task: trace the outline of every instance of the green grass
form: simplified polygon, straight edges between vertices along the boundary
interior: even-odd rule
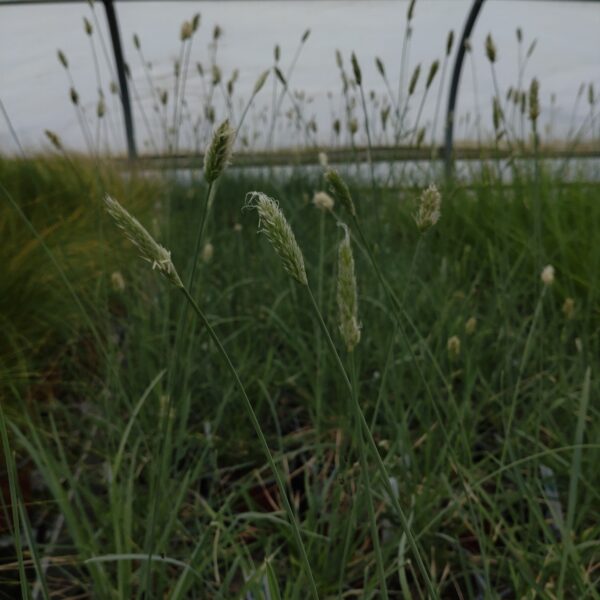
[[[3,489],[2,524],[21,522],[20,547],[12,548],[0,584],[7,593],[18,594],[21,586],[32,586],[47,556],[46,585],[57,597],[160,598],[307,598],[308,582],[274,479],[229,372],[210,337],[188,310],[181,318],[184,299],[140,259],[100,209],[103,191],[112,193],[145,224],[169,250],[184,282],[188,278],[206,186],[117,174],[76,160],[0,161],[2,245],[0,277],[4,337],[0,347],[4,448],[16,451],[17,477],[9,454],[10,488]],[[359,221],[384,277],[404,309],[396,310],[357,237],[353,240],[363,337],[354,353],[358,400],[439,597],[593,598],[598,596],[599,483],[598,357],[600,353],[599,248],[595,241],[600,214],[599,186],[583,182],[564,184],[542,170],[539,178],[520,175],[507,187],[489,175],[443,189],[442,220],[421,238],[412,219],[420,189],[380,189],[380,211],[372,211],[371,189],[351,181]],[[371,452],[367,456],[370,490],[367,494],[350,395],[305,292],[287,276],[268,242],[257,234],[256,213],[242,210],[246,193],[256,189],[278,198],[304,254],[309,282],[340,353],[344,345],[338,334],[335,297],[337,246],[343,234],[332,215],[319,213],[308,200],[323,182],[300,171],[285,179],[230,174],[220,181],[203,237],[215,246],[212,261],[197,265],[195,296],[240,375],[280,472],[284,474],[320,597],[377,597],[381,586],[367,500],[373,500],[389,597],[426,597],[425,582]],[[30,534],[14,483],[31,471],[39,473],[44,486],[21,496],[37,539],[35,561],[25,541]],[[539,274],[547,263],[556,268],[555,284],[544,289]],[[446,344],[453,335],[460,337],[460,355],[452,358]],[[115,270],[124,274],[125,290],[114,290],[110,278]],[[561,311],[567,296],[576,302],[570,319]],[[478,322],[470,335],[464,325],[473,316]],[[352,225],[338,204],[334,214]],[[26,222],[8,200],[21,207]]]

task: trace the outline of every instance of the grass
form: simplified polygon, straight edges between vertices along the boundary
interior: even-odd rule
[[[499,185],[492,175],[443,189],[442,219],[422,236],[413,221],[419,189],[381,189],[381,228],[369,207],[371,188],[349,181],[363,234],[353,239],[363,336],[349,363],[352,385],[389,479],[384,482],[371,449],[362,455],[346,381],[322,334],[309,299],[286,274],[268,243],[256,234],[256,215],[242,209],[247,190],[259,189],[279,199],[303,252],[309,283],[339,353],[344,344],[337,334],[336,279],[337,246],[342,234],[334,218],[351,221],[338,202],[333,214],[320,212],[308,201],[325,183],[300,172],[284,180],[231,174],[220,180],[203,234],[215,247],[211,262],[198,261],[194,297],[237,370],[290,498],[320,597],[379,595],[383,570],[389,597],[426,597],[426,583],[388,493],[396,493],[436,594],[442,597],[595,597],[598,584],[598,379],[594,369],[599,350],[598,250],[594,244],[598,186],[580,181],[562,185],[542,169],[537,180],[517,174],[512,185]],[[7,461],[12,486],[3,493],[3,523],[15,523],[16,482],[33,472],[44,484],[21,495],[32,530],[22,523],[19,550],[1,568],[5,595],[44,582],[51,594],[124,598],[159,597],[307,597],[307,580],[278,488],[218,347],[190,312],[184,315],[183,360],[173,360],[183,299],[135,256],[99,208],[103,190],[112,192],[150,228],[158,218],[157,238],[169,248],[184,281],[190,276],[197,231],[207,187],[104,172],[96,178],[91,164],[61,160],[2,160],[4,255],[2,265],[8,332],[1,353],[5,451],[15,451],[19,478]],[[364,248],[366,241],[401,310],[389,298]],[[556,281],[546,288],[539,277],[544,264],[555,265]],[[111,276],[117,270],[124,276],[125,290],[114,289]],[[453,335],[460,339],[459,355],[448,353],[447,342]],[[572,314],[563,313],[565,298],[575,299]],[[534,198],[539,198],[541,222],[536,228]],[[7,201],[9,196],[23,211],[27,224]],[[373,539],[373,520],[379,532],[379,549]],[[24,543],[29,530],[36,546]]]
[[[577,144],[596,137],[593,89],[589,87],[590,116],[568,134],[566,157],[557,168],[538,154],[547,141],[540,121],[537,80],[524,92],[526,58],[519,52],[518,81],[505,97],[487,49],[495,90],[494,152],[483,157],[480,116],[475,115],[480,163],[442,187],[441,220],[432,219],[425,205],[416,224],[418,201],[436,165],[390,165],[385,184],[373,161],[406,140],[414,151],[436,130],[419,120],[428,95],[439,105],[451,39],[437,80],[438,60],[428,68],[408,59],[415,2],[409,3],[397,97],[382,61],[375,64],[387,87],[384,96],[368,93],[354,52],[348,69],[339,51],[336,58],[342,82],[339,112],[332,109],[331,162],[351,150],[354,163],[342,169],[350,190],[338,177],[290,165],[284,176],[272,168],[224,172],[233,143],[261,164],[280,140],[305,139],[296,156],[315,161],[318,129],[306,94],[293,89],[292,76],[311,30],[306,30],[289,65],[275,48],[273,70],[260,75],[247,102],[235,95],[236,70],[226,82],[216,56],[223,31],[215,26],[205,63],[190,64],[199,15],[182,26],[173,88],[156,86],[138,36],[133,39],[156,115],[148,114],[134,78],[129,78],[150,148],[170,161],[183,149],[204,149],[223,107],[236,132],[224,123],[206,155],[204,173],[193,163],[187,178],[168,170],[159,176],[106,160],[119,135],[101,90],[95,120],[85,116],[66,55],[59,53],[90,158],[68,154],[55,132],[45,132],[57,155],[0,159],[0,232],[3,241],[0,265],[0,423],[2,476],[0,526],[5,543],[0,561],[0,597],[47,598],[366,598],[599,598],[598,379],[600,316],[597,233],[600,185],[587,181],[568,163]],[[104,210],[106,193],[121,202],[171,254],[170,258],[137,228],[137,249],[153,266],[141,262]],[[85,22],[100,91],[99,47],[106,49],[92,4],[93,23]],[[200,101],[188,104],[186,91],[200,80]],[[270,112],[255,105],[268,81]],[[370,177],[357,176],[364,142]],[[313,193],[330,187],[336,203],[321,194],[317,210]],[[131,221],[113,204],[112,216],[127,226]]]

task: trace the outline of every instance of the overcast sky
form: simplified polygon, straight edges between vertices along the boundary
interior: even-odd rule
[[[289,64],[302,33],[309,27],[312,33],[301,55],[291,85],[315,98],[309,108],[324,132],[331,122],[328,90],[339,96],[340,80],[335,61],[335,50],[340,49],[348,64],[351,51],[355,51],[361,63],[366,88],[384,94],[385,87],[373,64],[376,56],[382,57],[396,93],[408,0],[244,2],[225,2],[116,3],[125,51],[140,96],[148,100],[147,109],[152,112],[148,88],[132,42],[133,33],[139,33],[147,59],[153,63],[153,76],[160,86],[172,87],[172,64],[179,52],[180,23],[198,10],[203,17],[191,60],[207,62],[207,47],[215,23],[224,28],[218,58],[226,80],[236,67],[240,71],[237,92],[247,96],[260,72],[272,65],[274,44],[280,44],[283,69]],[[569,126],[580,83],[595,82],[597,95],[600,91],[600,11],[599,3],[489,0],[484,5],[472,39],[474,63],[466,62],[459,97],[459,113],[480,111],[485,128],[491,127],[490,107],[493,89],[489,66],[483,51],[485,35],[491,31],[498,49],[497,76],[503,92],[517,81],[518,48],[515,35],[517,26],[523,29],[525,51],[534,38],[538,42],[523,79],[527,86],[534,75],[540,79],[544,119],[552,120],[555,136],[563,136]],[[69,82],[55,55],[59,47],[68,56],[80,98],[90,116],[96,111],[97,87],[89,41],[83,32],[82,17],[92,18],[88,3],[45,6],[0,6],[0,97],[25,147],[36,148],[43,144],[43,129],[54,129],[70,147],[83,148],[83,139],[68,96]],[[426,72],[432,60],[443,57],[448,30],[460,34],[471,0],[417,0],[408,71],[421,62]],[[0,151],[15,150],[5,122],[0,115]],[[432,94],[424,108],[422,123],[431,123],[437,94]],[[188,89],[190,104],[201,94],[199,78],[193,74]],[[101,49],[97,44],[104,88],[111,79]],[[265,87],[257,106],[270,103],[270,86]],[[138,113],[136,125],[141,146],[146,134]],[[580,120],[589,114],[589,106],[582,100],[577,115]],[[98,18],[104,28],[104,10],[99,3],[96,8]],[[556,107],[550,111],[550,94],[556,94]],[[474,136],[473,128],[459,131],[459,135]],[[473,69],[478,85],[473,85]]]

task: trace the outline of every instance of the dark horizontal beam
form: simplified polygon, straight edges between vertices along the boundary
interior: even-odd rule
[[[0,6],[6,5],[11,6],[19,5],[48,4],[83,4],[89,0],[0,0]],[[600,0],[533,0],[541,2],[560,2],[573,4],[584,3],[600,2]],[[147,2],[168,4],[169,0],[115,0],[121,3]],[[180,2],[192,2],[196,3],[209,2],[216,2],[216,0],[176,0]],[[519,2],[523,0],[503,0],[503,2]],[[220,2],[235,1],[240,0],[219,0]],[[282,0],[268,0],[275,2],[281,2]],[[437,0],[440,2],[446,2],[449,0]],[[310,0],[309,1],[319,2],[322,0]],[[291,2],[295,0],[285,0],[287,2]],[[347,2],[347,0],[337,0],[341,1]],[[254,0],[244,0],[247,1],[256,1]],[[298,0],[305,2],[306,0]]]
[[[290,149],[275,152],[259,151],[235,153],[232,163],[232,167],[293,166],[310,166],[319,164],[319,150]],[[413,161],[420,162],[443,158],[443,147],[393,147],[381,146],[372,148],[372,159],[376,162],[406,162]],[[150,155],[139,156],[135,165],[141,169],[197,169],[203,162],[203,154],[180,154],[172,156]],[[505,148],[461,146],[454,149],[454,160],[479,160],[506,159],[513,156],[517,159],[526,159],[535,157],[531,148],[515,155]],[[575,159],[594,158],[600,159],[600,148],[596,145],[581,144],[577,147],[542,146],[538,151],[537,156],[543,159],[562,159],[571,158]],[[367,162],[367,149],[324,148],[320,151],[325,153],[330,164],[351,164],[355,162]],[[115,162],[122,163],[123,159],[116,158]]]

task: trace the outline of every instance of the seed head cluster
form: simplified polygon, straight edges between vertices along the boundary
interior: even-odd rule
[[[546,265],[543,269],[540,276],[542,282],[545,286],[549,286],[553,284],[555,279],[555,268],[551,265]]]
[[[183,284],[172,262],[170,252],[160,245],[154,239],[135,217],[134,217],[116,200],[107,195],[104,200],[105,208],[116,224],[124,233],[127,238],[136,246],[140,253],[142,258],[152,264],[152,268],[161,272],[171,283],[177,287],[183,288]]]
[[[529,97],[529,116],[531,121],[535,123],[538,118],[540,113],[539,98],[539,81],[535,78],[533,78],[530,86]]]
[[[258,78],[254,86],[253,91],[253,95],[256,95],[261,90],[265,83],[268,77],[270,72],[269,70],[265,70]]]
[[[313,203],[315,207],[323,211],[329,211],[333,209],[334,205],[334,201],[332,197],[327,193],[323,191],[319,191],[314,194]]]
[[[249,192],[246,197],[246,206],[257,210],[259,217],[259,232],[264,233],[282,262],[287,273],[303,285],[308,285],[303,256],[292,230],[276,200],[261,192]]]
[[[210,145],[205,155],[204,162],[204,173],[206,181],[210,184],[217,180],[225,170],[230,161],[233,149],[233,144],[235,140],[235,131],[230,125],[228,120],[225,120],[214,132]]]
[[[361,329],[358,318],[357,284],[356,280],[354,262],[348,227],[344,225],[344,236],[338,247],[338,264],[337,297],[339,325],[340,332],[348,352],[352,352],[361,339]]]
[[[414,216],[415,221],[419,230],[423,233],[438,222],[441,215],[441,195],[436,186],[432,183],[427,189],[423,191],[420,198],[418,210]]]
[[[485,49],[488,60],[492,63],[496,62],[497,55],[496,51],[496,47],[494,42],[490,34],[488,34],[485,41]]]
[[[348,186],[337,171],[333,169],[328,169],[325,174],[325,179],[329,186],[330,190],[335,198],[352,216],[356,216],[356,211]]]

